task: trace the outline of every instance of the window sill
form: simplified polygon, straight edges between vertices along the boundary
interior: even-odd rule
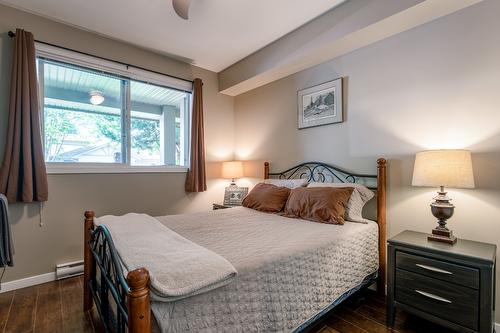
[[[100,174],[123,173],[186,173],[189,168],[182,166],[132,166],[117,164],[104,164],[106,165],[98,164],[70,164],[46,163],[47,174]]]

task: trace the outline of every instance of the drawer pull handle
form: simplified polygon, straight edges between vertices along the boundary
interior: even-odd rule
[[[451,303],[453,302],[449,300],[439,296],[426,292],[419,290],[415,290],[415,292],[417,292],[419,294],[432,299],[446,303],[452,304]]]
[[[452,275],[453,273],[448,271],[437,268],[434,267],[421,264],[414,264],[419,267],[427,270],[444,274],[447,274]]]

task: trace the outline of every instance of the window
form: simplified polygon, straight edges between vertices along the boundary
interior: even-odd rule
[[[49,172],[62,166],[64,170],[102,169],[110,172],[122,170],[163,170],[186,166],[188,162],[188,147],[191,94],[191,83],[154,73],[136,69],[132,70],[119,64],[43,45],[37,43],[37,63],[42,107],[43,111],[42,126],[45,158]]]

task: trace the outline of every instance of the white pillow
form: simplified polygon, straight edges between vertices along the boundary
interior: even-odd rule
[[[367,223],[367,220],[363,218],[362,213],[363,207],[368,201],[374,197],[373,191],[369,189],[365,186],[360,184],[352,183],[329,183],[313,182],[309,183],[308,187],[353,187],[354,189],[348,202],[345,213],[345,219],[349,221],[363,223]]]
[[[292,189],[306,186],[308,181],[306,180],[308,179],[266,179],[262,182],[266,184],[271,184],[280,187],[288,187],[286,188]]]

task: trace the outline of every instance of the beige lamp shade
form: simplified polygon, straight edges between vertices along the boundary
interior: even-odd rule
[[[428,186],[437,187],[442,186],[456,188],[474,188],[474,179],[470,151],[466,150],[459,150],[451,149],[449,150],[430,150],[417,153],[415,161],[412,184],[414,186]]]
[[[229,161],[227,162],[223,162],[222,165],[222,177],[224,178],[231,179],[235,179],[242,178],[243,176],[243,163],[240,161]]]

